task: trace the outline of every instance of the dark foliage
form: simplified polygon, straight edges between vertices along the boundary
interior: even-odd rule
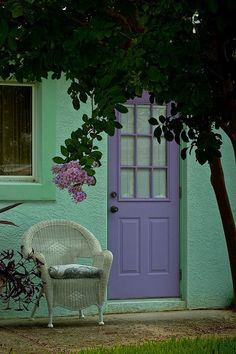
[[[16,203],[11,205],[10,205],[6,207],[0,209],[0,213],[2,213],[16,207],[17,206],[23,203]],[[13,222],[5,220],[0,220],[0,224],[11,225],[16,226],[18,226],[13,223]]]
[[[0,289],[3,285],[0,295],[0,300],[7,305],[6,309],[10,309],[12,304],[17,304],[18,308],[16,309],[19,311],[24,310],[22,309],[28,310],[29,304],[35,303],[37,299],[37,295],[42,287],[42,283],[40,279],[40,264],[35,263],[32,256],[25,259],[20,252],[12,250],[5,250],[0,253]]]

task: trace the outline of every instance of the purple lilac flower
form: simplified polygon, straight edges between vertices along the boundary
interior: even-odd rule
[[[95,180],[93,176],[88,176],[86,171],[82,167],[79,163],[79,161],[71,161],[64,164],[53,165],[52,170],[53,174],[55,174],[53,181],[59,189],[63,189],[67,188],[69,193],[75,202],[79,202],[83,201],[87,197],[86,193],[82,189],[83,184],[91,185],[95,185]]]
[[[90,176],[88,176],[86,180],[86,183],[89,185],[94,185],[95,184],[95,180],[94,177]]]
[[[53,165],[52,170],[53,173],[56,174],[60,172],[61,172],[61,170],[63,165],[57,164],[58,165]]]
[[[68,191],[74,201],[79,202],[80,202],[86,199],[87,195],[86,194],[82,189],[80,186],[73,186],[68,188]]]

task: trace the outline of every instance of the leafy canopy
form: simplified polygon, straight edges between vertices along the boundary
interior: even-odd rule
[[[189,143],[189,149],[194,148],[197,160],[202,164],[216,156],[220,157],[221,137],[214,129],[223,128],[232,140],[236,135],[235,121],[232,107],[235,103],[236,43],[236,4],[234,0],[181,1],[171,0],[92,0],[8,0],[0,2],[0,75],[4,80],[14,78],[20,82],[24,80],[39,81],[43,78],[59,79],[63,74],[71,83],[68,91],[75,109],[79,110],[81,102],[91,102],[91,115],[82,115],[83,123],[65,142],[61,149],[62,156],[54,159],[57,164],[79,159],[89,174],[94,175],[93,162],[99,162],[102,155],[95,142],[102,139],[102,131],[112,136],[116,128],[121,128],[120,123],[116,121],[115,109],[124,114],[127,110],[123,104],[129,99],[141,95],[143,90],[150,92],[150,102],[172,102],[167,116],[152,117],[149,123],[155,126],[154,134],[159,141],[162,133],[168,141],[175,140],[178,144],[182,141]],[[185,147],[180,154],[185,158],[188,147]]]

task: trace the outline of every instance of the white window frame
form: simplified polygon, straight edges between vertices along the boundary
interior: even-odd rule
[[[32,163],[33,167],[32,176],[0,176],[0,196],[2,201],[7,200],[21,201],[44,200],[55,200],[56,196],[56,190],[55,185],[52,180],[51,168],[53,163],[52,158],[56,152],[56,107],[57,103],[56,88],[56,81],[49,79],[43,79],[42,82],[19,83],[14,80],[10,81],[4,81],[0,79],[0,84],[13,85],[24,85],[33,87],[32,92]]]
[[[37,127],[37,106],[36,108],[37,100],[36,101],[37,93],[37,89],[35,84],[33,83],[19,83],[15,81],[10,81],[12,82],[0,82],[0,86],[17,86],[21,87],[23,86],[32,88],[32,175],[30,176],[24,176],[4,175],[0,175],[0,182],[8,181],[17,182],[36,182],[37,180],[37,166],[36,162],[37,144],[37,133],[36,135]]]

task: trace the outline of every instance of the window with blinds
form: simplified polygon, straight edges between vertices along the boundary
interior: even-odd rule
[[[33,179],[34,175],[33,156],[33,109],[34,85],[9,84],[5,83],[0,85],[0,179],[21,179],[26,180]]]

